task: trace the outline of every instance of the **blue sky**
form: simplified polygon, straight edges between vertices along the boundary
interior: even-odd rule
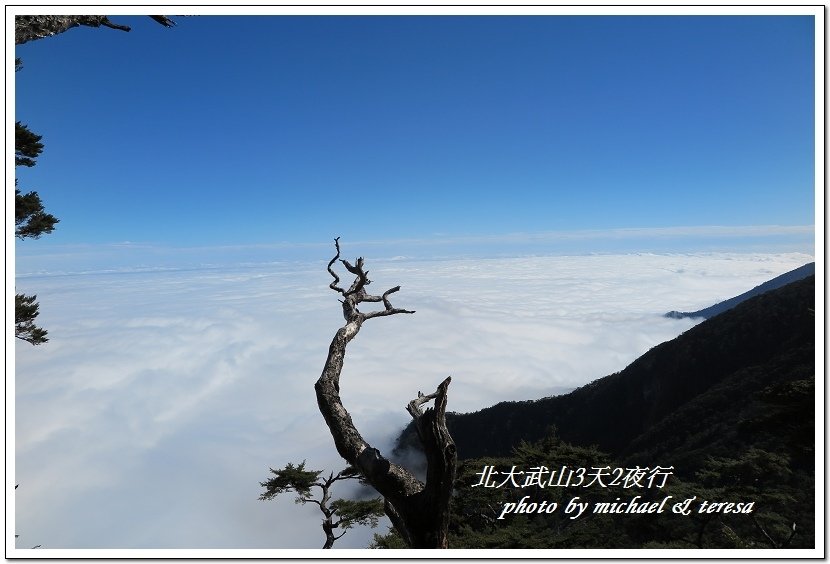
[[[814,43],[812,18],[791,16],[423,17],[323,17],[253,16],[176,18],[178,26],[167,30],[145,17],[111,16],[133,31],[81,28],[17,47],[25,67],[15,75],[16,117],[44,136],[45,150],[36,167],[17,171],[23,190],[36,189],[60,221],[53,235],[17,244],[19,257],[41,245],[136,243],[163,245],[247,245],[279,242],[326,243],[337,234],[348,240],[457,237],[557,231],[690,226],[814,225]]]

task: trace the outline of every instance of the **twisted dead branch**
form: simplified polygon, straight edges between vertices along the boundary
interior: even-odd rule
[[[427,483],[422,483],[406,469],[390,461],[364,440],[340,398],[340,379],[347,345],[355,337],[366,320],[384,316],[415,313],[410,310],[394,307],[388,297],[400,290],[400,285],[389,289],[379,296],[369,294],[365,287],[371,284],[362,256],[353,264],[346,260],[340,260],[345,269],[355,277],[348,290],[340,286],[340,278],[332,267],[340,258],[339,238],[335,238],[336,253],[326,268],[334,279],[328,287],[340,294],[345,324],[336,333],[331,343],[323,371],[315,386],[319,408],[330,430],[338,453],[361,472],[367,482],[384,497],[386,513],[401,536],[412,548],[447,548],[447,531],[449,516],[449,506],[456,469],[457,454],[455,445],[446,427],[445,413],[447,400],[447,391],[451,378],[446,378],[431,395],[420,394],[410,402],[407,409],[413,418],[427,458]],[[383,304],[383,309],[363,313],[357,307],[364,302]],[[421,405],[434,400],[434,407],[421,411]]]

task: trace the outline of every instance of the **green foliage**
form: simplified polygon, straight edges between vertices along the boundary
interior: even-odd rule
[[[751,446],[738,457],[718,458],[708,457],[706,467],[697,473],[698,478],[703,484],[711,487],[728,488],[736,492],[756,494],[768,485],[788,482],[792,475],[789,465],[788,456],[765,451]]]
[[[384,504],[382,498],[374,498],[367,500],[357,500],[337,499],[331,502],[330,507],[339,517],[339,526],[344,529],[348,529],[356,525],[368,526],[372,528],[377,527],[379,519],[384,515]]]
[[[35,192],[22,193],[17,187],[17,178],[15,184],[15,235],[19,238],[38,238],[42,235],[53,231],[58,219],[45,211],[39,195]],[[34,345],[42,344],[48,341],[46,337],[47,331],[35,325],[34,320],[39,314],[35,295],[17,294],[15,304],[15,336]],[[33,167],[36,163],[36,159],[43,150],[43,145],[40,141],[42,137],[30,131],[27,126],[18,121],[15,125],[15,166]],[[15,71],[22,67],[21,59],[15,59]]]
[[[18,120],[15,125],[15,166],[20,166],[33,167],[36,163],[36,159],[42,151],[44,146],[40,141],[43,137],[30,131],[27,126]]]
[[[308,500],[311,496],[311,487],[317,485],[319,476],[323,470],[315,471],[306,471],[305,468],[306,460],[296,466],[289,462],[285,467],[279,470],[269,469],[274,476],[264,482],[259,484],[267,490],[260,495],[259,500],[270,500],[282,493],[293,491],[298,494],[298,499],[304,501]]]
[[[534,442],[522,441],[514,450],[515,457],[526,467],[537,466],[542,463],[550,467],[568,466],[572,468],[577,467],[603,466],[610,463],[610,457],[605,453],[599,450],[595,445],[585,446],[577,446],[564,441],[559,435],[556,427],[550,427],[547,433],[541,440]]]
[[[41,235],[51,233],[54,229],[55,224],[60,221],[54,216],[45,212],[39,195],[35,192],[30,192],[23,195],[20,190],[16,188],[15,193],[15,236],[21,239],[26,238],[39,238]]]
[[[805,520],[804,509],[812,505],[811,500],[805,498],[803,488],[806,476],[799,477],[792,467],[790,459],[786,454],[767,451],[751,447],[738,455],[730,457],[709,458],[705,467],[698,474],[699,481],[721,499],[736,498],[753,500],[758,508],[751,515],[728,519],[731,534],[736,538],[740,537],[745,545],[753,547],[769,546],[775,548],[790,544],[792,540],[793,524],[800,522],[804,529]]]
[[[52,215],[45,212],[41,199],[35,191],[24,194],[18,189],[16,179],[15,184],[15,235],[19,238],[37,238],[46,233],[51,233],[59,220]],[[15,166],[22,166],[31,167],[36,164],[36,160],[43,150],[43,145],[40,141],[42,137],[30,131],[27,126],[18,121],[15,126]]]
[[[273,477],[259,484],[267,490],[259,496],[259,500],[271,500],[281,493],[294,492],[298,495],[294,502],[300,504],[313,503],[317,505],[324,516],[322,526],[327,539],[324,548],[331,548],[336,540],[343,536],[347,530],[357,525],[376,527],[380,517],[384,515],[384,504],[381,498],[362,500],[331,499],[331,488],[336,482],[346,480],[357,480],[362,482],[362,476],[355,467],[349,466],[335,475],[331,472],[327,478],[320,478],[322,470],[305,470],[306,460],[297,465],[290,463],[280,470],[269,469]],[[320,498],[316,500],[311,492],[314,487],[319,488],[321,493]],[[344,531],[339,535],[335,535],[334,530],[339,528]]]
[[[405,541],[392,526],[391,526],[386,534],[382,535],[375,533],[368,547],[370,549],[408,549],[409,547]]]
[[[483,467],[494,466],[500,471],[498,482],[502,482],[511,470],[530,472],[557,472],[563,469],[602,467],[609,465],[610,457],[593,446],[583,447],[567,443],[551,428],[544,438],[533,443],[524,441],[516,448],[511,456],[502,458],[485,458],[465,461],[460,465],[453,503],[450,527],[450,546],[457,548],[623,548],[632,546],[632,541],[621,536],[620,527],[608,525],[614,520],[612,516],[587,514],[578,520],[571,519],[564,514],[564,505],[577,494],[583,502],[613,501],[615,497],[623,495],[619,488],[570,488],[551,486],[546,479],[526,481],[527,477],[507,481],[499,487],[485,487],[481,486]],[[516,503],[523,499],[536,505],[558,503],[558,509],[552,513],[502,514],[505,503]]]
[[[541,466],[579,468],[615,467],[621,463],[595,448],[571,445],[552,433],[537,443],[523,442],[510,457],[466,460],[460,464],[450,522],[450,547],[457,548],[563,549],[568,548],[616,549],[625,548],[732,548],[811,547],[813,542],[811,497],[814,489],[807,475],[798,476],[786,455],[750,447],[731,456],[707,459],[695,476],[682,479],[673,474],[662,488],[629,488],[619,485],[570,488],[523,484],[519,479],[517,488],[510,480],[499,487],[481,487],[482,469],[491,465],[499,468],[501,480],[510,469],[530,470]],[[577,519],[571,519],[561,510],[574,495],[594,509],[599,502],[629,501],[635,495],[641,495],[640,502],[656,503],[671,495],[663,513],[597,514],[590,509]],[[501,514],[505,503],[515,503],[523,498],[529,503],[559,503],[559,509],[551,513]],[[703,502],[753,503],[752,513],[699,512]],[[693,498],[690,515],[678,515],[669,509],[674,503]],[[381,547],[391,543],[376,538],[374,545]],[[794,530],[803,531],[803,537],[794,534]]]
[[[36,295],[15,294],[15,336],[20,339],[35,345],[41,344],[48,341],[47,335],[47,331],[35,325],[34,320],[39,314],[39,306],[36,300]]]

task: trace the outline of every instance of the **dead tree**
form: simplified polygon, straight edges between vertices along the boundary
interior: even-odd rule
[[[132,29],[128,26],[114,23],[107,16],[97,15],[26,15],[15,17],[15,43],[19,45],[30,41],[53,36],[78,26],[97,27],[105,27],[128,32]],[[166,27],[175,25],[174,21],[164,16],[150,16],[153,20]]]
[[[339,382],[347,345],[358,333],[363,323],[369,319],[413,311],[393,307],[388,297],[399,290],[400,286],[393,287],[379,296],[367,294],[365,287],[371,283],[362,258],[358,258],[354,266],[345,260],[340,260],[347,271],[356,277],[348,290],[338,286],[340,279],[331,267],[340,257],[339,238],[335,238],[336,254],[326,267],[334,279],[329,288],[342,295],[342,308],[346,324],[337,331],[332,341],[323,372],[315,386],[319,408],[332,434],[338,453],[361,472],[367,482],[384,497],[384,508],[393,525],[411,548],[446,548],[450,501],[456,469],[457,454],[455,445],[446,427],[445,413],[450,376],[442,382],[434,393],[427,395],[418,392],[418,397],[409,402],[407,409],[412,416],[427,459],[426,483],[423,483],[404,468],[384,458],[379,451],[365,441],[355,426],[349,413],[341,402]],[[384,309],[365,313],[359,311],[358,305],[365,302],[383,303]],[[421,405],[434,399],[434,407],[422,412]]]

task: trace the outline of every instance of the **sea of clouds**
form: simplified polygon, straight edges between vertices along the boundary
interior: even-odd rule
[[[14,417],[15,527],[18,547],[73,548],[318,548],[322,545],[321,514],[313,505],[295,506],[292,494],[268,503],[257,500],[269,469],[307,460],[307,467],[335,472],[343,467],[316,404],[313,386],[321,371],[332,336],[343,321],[336,294],[330,290],[325,260],[295,260],[228,267],[18,275],[17,291],[38,295],[42,314],[37,321],[49,331],[50,342],[37,348],[17,340],[14,353]],[[421,391],[428,393],[452,374],[448,410],[474,411],[504,400],[524,400],[559,394],[621,369],[652,347],[691,328],[697,321],[662,318],[668,310],[694,311],[733,296],[815,259],[807,253],[775,253],[610,254],[513,258],[421,259],[366,257],[374,294],[401,284],[392,304],[417,312],[369,320],[348,349],[341,385],[342,400],[368,441],[386,453],[409,417],[403,407]],[[335,546],[365,548],[373,531],[355,528]],[[345,259],[364,250],[344,245]]]

